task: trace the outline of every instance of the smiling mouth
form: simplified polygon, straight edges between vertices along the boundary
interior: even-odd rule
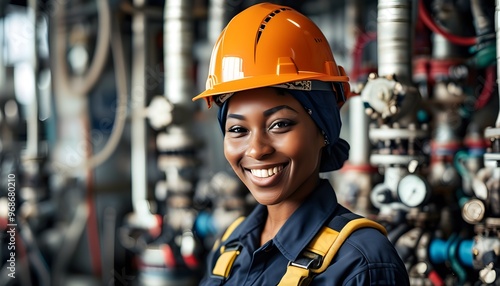
[[[282,165],[271,168],[265,169],[250,169],[250,171],[254,176],[262,178],[265,178],[273,176],[279,173],[283,170],[283,166]]]

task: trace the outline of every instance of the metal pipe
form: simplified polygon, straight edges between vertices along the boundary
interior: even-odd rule
[[[192,157],[196,150],[196,142],[191,134],[194,106],[191,99],[194,92],[194,83],[192,75],[193,57],[192,47],[193,39],[192,14],[193,8],[193,0],[167,0],[164,9],[164,53],[165,75],[165,98],[174,105],[172,112],[173,121],[167,128],[165,133],[160,133],[157,138],[157,147],[160,152],[165,152],[158,160],[159,168],[165,172],[169,192],[183,198],[184,206],[188,209],[192,207],[192,191],[194,187],[194,178],[184,175],[188,169],[196,168],[196,160]],[[167,198],[167,206],[170,218],[170,226],[175,228],[175,224],[172,220],[176,213],[182,213],[182,207],[175,203],[175,199]]]
[[[225,5],[226,0],[211,0],[209,5],[208,18],[209,16],[207,29],[208,35],[208,43],[211,47],[215,43],[225,25],[226,12]]]
[[[37,32],[38,30],[38,17],[39,13],[38,9],[37,0],[29,0],[28,4],[29,6],[28,13],[29,21],[32,25],[33,36],[31,50],[31,70],[33,74],[33,96],[30,103],[27,121],[27,144],[26,155],[28,159],[33,159],[38,158],[39,154],[38,146],[39,138],[39,130],[38,107],[39,92],[38,83],[38,50],[39,44]]]
[[[139,11],[133,15],[132,22],[132,52],[131,95],[132,112],[131,127],[131,172],[132,178],[131,182],[133,211],[139,224],[146,228],[152,223],[151,214],[147,197],[147,160],[146,123],[143,114],[146,104],[146,50],[145,43],[147,43],[146,30],[146,17],[140,8]],[[145,0],[134,0],[134,6],[139,8],[145,6]]]
[[[349,162],[354,165],[365,165],[369,164],[370,152],[370,141],[368,137],[368,126],[369,122],[368,117],[365,113],[365,108],[363,100],[360,96],[355,96],[350,99],[349,110],[349,121],[351,125],[350,132],[351,144],[350,142],[351,148],[349,157]]]
[[[398,81],[410,83],[412,79],[411,77],[412,65],[411,59],[412,51],[412,31],[411,18],[412,5],[410,0],[380,0],[378,4],[377,29],[378,61],[378,73],[380,76],[397,75]]]
[[[165,2],[164,13],[164,53],[165,87],[164,92],[169,101],[175,105],[182,105],[186,107],[194,107],[191,100],[193,94],[192,69],[193,64],[192,55],[193,32],[192,21],[192,14],[193,0],[169,0]]]

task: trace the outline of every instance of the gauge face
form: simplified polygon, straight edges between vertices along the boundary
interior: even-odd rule
[[[430,190],[427,184],[422,177],[413,174],[409,174],[400,180],[397,191],[399,198],[401,202],[409,207],[417,207],[423,204],[428,198],[430,194]]]

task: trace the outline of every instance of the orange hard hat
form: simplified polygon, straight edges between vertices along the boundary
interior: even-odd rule
[[[329,45],[323,33],[309,18],[289,7],[268,3],[260,3],[246,9],[234,17],[223,30],[214,46],[211,56],[205,91],[194,97],[193,101],[204,97],[209,107],[217,96],[255,88],[305,81],[337,82],[341,88],[342,97],[348,94],[349,90],[348,78],[343,68],[337,65]]]

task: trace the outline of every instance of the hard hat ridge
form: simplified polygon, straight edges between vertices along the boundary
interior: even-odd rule
[[[286,7],[282,7],[280,8],[275,10],[270,13],[269,13],[267,17],[265,17],[260,26],[257,35],[256,44],[257,44],[259,40],[262,33],[271,19],[282,11],[291,10],[290,8]]]

